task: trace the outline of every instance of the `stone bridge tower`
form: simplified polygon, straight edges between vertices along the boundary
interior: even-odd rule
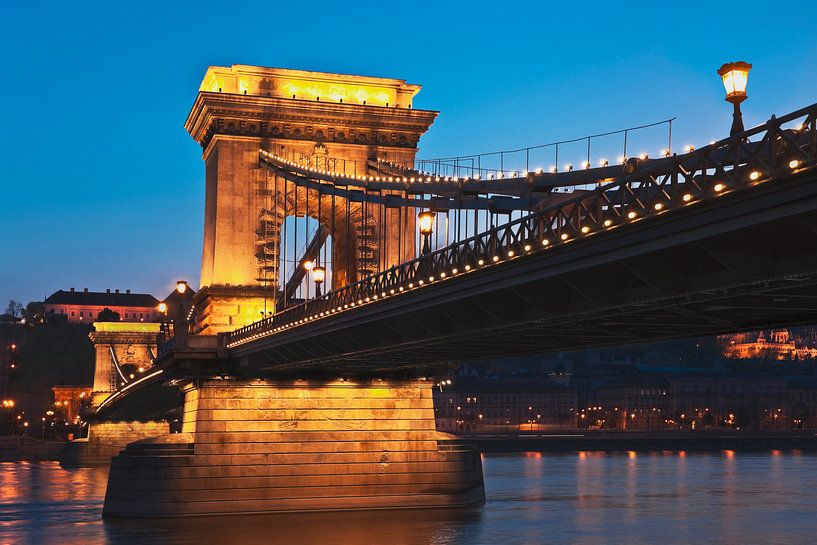
[[[231,330],[260,319],[260,312],[273,310],[280,286],[281,227],[286,217],[308,215],[318,220],[317,192],[300,188],[258,166],[260,149],[312,166],[347,174],[371,174],[369,161],[380,158],[412,166],[419,139],[433,122],[438,112],[412,109],[412,100],[421,87],[395,79],[341,75],[307,71],[235,65],[209,68],[184,127],[202,147],[206,170],[205,220],[200,291],[196,299],[196,333],[213,334]],[[333,287],[339,287],[368,274],[378,265],[384,268],[414,257],[415,217],[399,222],[397,209],[382,210],[337,198],[330,219],[331,197],[325,195],[320,199],[323,213],[319,221],[332,237]],[[384,233],[385,247],[378,247],[371,233]]]
[[[160,329],[160,323],[106,322],[94,322],[94,330],[89,336],[95,347],[95,368],[92,399],[92,406],[96,406],[111,394],[120,388],[130,376],[123,378],[122,373],[135,371],[136,375],[146,372],[151,368],[157,347],[157,339]]]

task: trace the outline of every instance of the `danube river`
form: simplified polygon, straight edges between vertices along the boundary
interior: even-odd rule
[[[150,544],[215,543],[232,545],[269,543],[330,545],[385,544],[662,544],[817,544],[817,454],[794,451],[697,453],[698,452],[660,452],[485,455],[483,459],[488,500],[484,507],[467,511],[398,511],[346,514],[342,513],[170,520],[102,521],[101,512],[107,471],[102,469],[63,470],[55,463],[0,463],[0,544]]]

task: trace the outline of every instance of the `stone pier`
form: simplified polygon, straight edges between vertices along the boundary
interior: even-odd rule
[[[131,445],[112,461],[103,515],[112,516],[164,517],[309,511],[452,507],[475,505],[485,501],[480,455],[471,448],[451,445],[435,429],[431,382],[380,380],[363,382],[267,381],[207,380],[185,388],[183,433],[146,440]]]
[[[67,443],[63,448],[60,458],[60,462],[63,467],[81,467],[108,465],[115,456],[130,443],[144,439],[163,435],[169,433],[169,426],[167,422],[138,422],[94,422],[90,424],[88,437],[74,440]]]

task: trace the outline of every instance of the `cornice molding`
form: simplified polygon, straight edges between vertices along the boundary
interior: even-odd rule
[[[415,148],[420,137],[432,124],[438,113],[433,111],[278,98],[237,95],[220,93],[200,92],[184,126],[192,136],[204,149],[216,134],[292,140],[331,142],[367,145],[389,145],[400,148]]]

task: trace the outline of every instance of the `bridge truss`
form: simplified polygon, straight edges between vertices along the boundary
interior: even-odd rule
[[[414,209],[487,211],[490,219],[486,227],[478,232],[463,230],[460,238],[430,253],[281,311],[272,316],[226,335],[227,348],[235,351],[275,336],[287,335],[321,321],[337,320],[339,316],[463,279],[474,273],[532,259],[542,260],[547,255],[587,241],[615,236],[616,232],[698,210],[702,212],[762,186],[772,186],[811,173],[817,162],[816,122],[817,105],[813,105],[686,154],[595,169],[560,173],[526,172],[499,178],[436,176],[426,172],[402,171],[390,164],[380,165],[380,176],[345,176],[318,169],[310,169],[265,152],[260,153],[261,164],[296,184],[359,202]],[[592,189],[581,190],[553,203],[555,188],[592,184]],[[517,213],[519,217],[503,224],[493,224],[492,212]]]

